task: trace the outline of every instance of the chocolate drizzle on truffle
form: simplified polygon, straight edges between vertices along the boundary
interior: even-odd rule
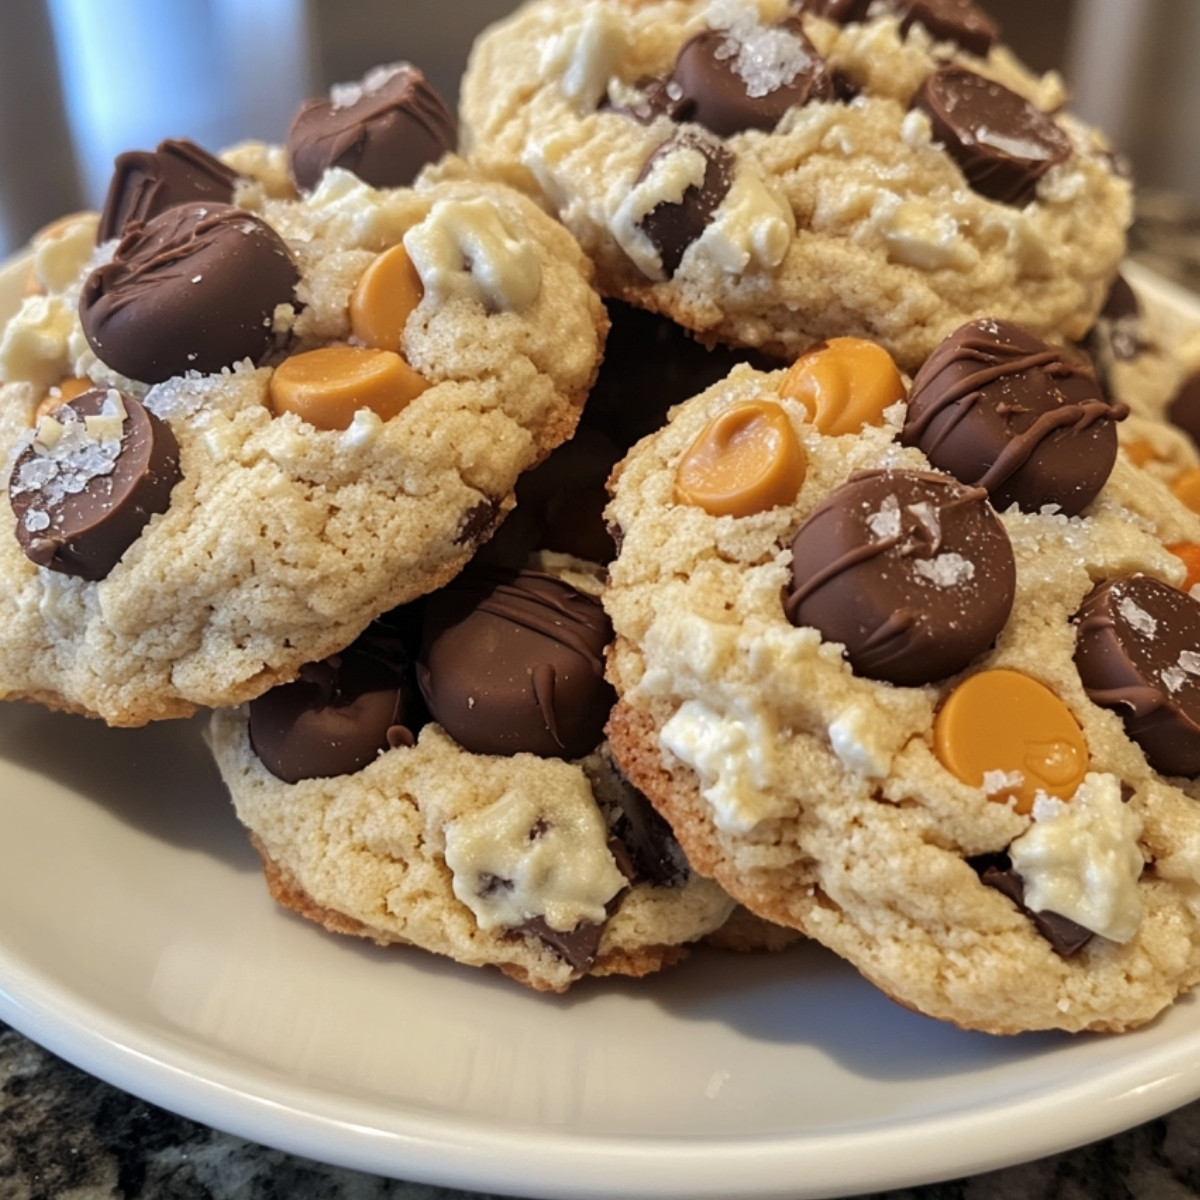
[[[912,102],[929,116],[934,141],[940,143],[958,164],[971,187],[985,197],[1008,205],[1023,206],[1035,197],[1038,182],[1052,166],[1068,160],[1072,145],[1063,130],[1049,117],[1019,95],[1000,84],[961,67],[941,67],[924,81]]]
[[[57,410],[16,458],[9,483],[10,504],[17,518],[16,536],[26,556],[40,567],[94,581],[105,578],[154,515],[167,510],[172,489],[181,477],[178,444],[169,426],[135,400],[110,389],[92,389]],[[39,440],[52,428],[58,436],[51,447]]]
[[[1074,660],[1086,693],[1094,703],[1117,711],[1130,738],[1140,746],[1151,766],[1166,775],[1200,776],[1200,603],[1185,593],[1149,576],[1137,574],[1099,584],[1087,597],[1076,616],[1077,640]]]
[[[260,217],[230,205],[195,202],[174,206],[128,234],[118,244],[112,261],[93,270],[82,290],[79,308],[84,335],[101,361],[128,378],[155,384],[191,370],[211,374],[246,358],[258,361],[274,343],[273,314],[278,305],[292,302],[299,273],[281,237]]]
[[[153,152],[129,151],[117,156],[98,228],[97,242],[102,243],[121,236],[170,208],[183,203],[201,201],[226,204],[232,201],[238,176],[233,170],[190,140],[163,140]]]
[[[1080,361],[1068,361],[1061,352],[1021,327],[1006,321],[986,319],[967,323],[942,342],[918,372],[913,384],[901,442],[919,447],[934,465],[968,484],[985,488],[998,510],[1013,504],[1030,513],[1052,504],[1068,515],[1076,515],[1091,502],[1109,477],[1118,452],[1115,422],[1127,415],[1128,407],[1108,403],[1091,368]]]
[[[1011,546],[982,489],[967,487],[948,476],[924,472],[883,470],[860,473],[825,499],[801,527],[793,541],[792,587],[785,599],[785,614],[794,625],[815,627],[826,641],[842,643],[853,670],[863,677],[909,686],[929,683],[956,673],[991,645],[1009,616],[1015,591],[1015,563]]]
[[[419,69],[406,62],[375,68],[358,84],[335,87],[329,96],[308,100],[295,115],[286,138],[292,177],[301,191],[315,188],[326,170],[334,166],[348,170],[373,187],[408,187],[426,164],[436,161],[457,144],[457,129],[453,115]]]
[[[509,755],[524,751],[544,757],[579,758],[598,745],[614,696],[604,677],[603,652],[612,631],[600,603],[551,575],[474,564],[428,601],[417,678],[432,716],[461,747],[474,753]]]

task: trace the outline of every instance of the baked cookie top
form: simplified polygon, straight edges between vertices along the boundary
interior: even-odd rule
[[[693,874],[665,823],[614,768],[601,735],[614,696],[603,675],[603,648],[612,631],[596,595],[597,579],[577,561],[550,555],[547,570],[507,569],[476,563],[444,588],[379,620],[340,654],[305,667],[299,680],[271,690],[242,708],[214,713],[208,737],[239,817],[251,832],[275,899],[334,931],[411,945],[475,966],[491,965],[538,990],[562,991],[585,975],[644,975],[683,958],[684,946],[721,927],[735,905],[715,883]]]
[[[126,726],[243,701],[350,642],[374,617],[451,579],[511,508],[516,478],[572,433],[600,360],[608,318],[590,283],[592,269],[569,234],[521,194],[477,177],[450,154],[407,186],[374,187],[345,167],[331,165],[301,194],[291,180],[286,149],[248,143],[218,160],[174,142],[136,178],[190,178],[185,200],[131,219],[105,211],[125,236],[94,245],[96,217],[83,217],[47,236],[35,253],[37,288],[6,327],[0,347],[0,436],[12,522],[0,542],[0,696],[29,698]],[[54,415],[55,404],[89,384],[99,390]],[[202,195],[212,178],[222,198]]]
[[[1200,977],[1196,902],[1200,838],[1200,603],[1185,591],[1185,564],[1167,547],[1200,542],[1200,519],[1116,445],[1115,418],[1087,370],[1003,322],[978,322],[954,334],[907,388],[861,343],[830,343],[781,373],[743,367],[676,410],[667,427],[643,440],[618,468],[608,514],[622,545],[604,599],[616,632],[608,673],[621,698],[608,730],[619,765],[668,819],[692,863],[757,914],[820,939],[904,1005],[969,1028],[1005,1033],[1034,1029],[1119,1030],[1148,1021]],[[1089,465],[1069,477],[1054,468],[1062,455]]]
[[[1130,185],[1116,170],[1106,141],[1063,110],[1064,90],[1056,74],[1037,78],[1018,63],[974,5],[887,0],[873,5],[802,0],[533,0],[476,40],[463,83],[461,109],[463,151],[483,170],[536,196],[568,226],[595,262],[602,292],[662,313],[705,337],[792,356],[827,335],[860,335],[885,344],[904,369],[914,370],[941,338],[972,316],[1006,316],[1051,339],[1080,339],[1092,324],[1121,257],[1131,212]]]

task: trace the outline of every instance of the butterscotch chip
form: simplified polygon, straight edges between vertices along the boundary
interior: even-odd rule
[[[840,337],[822,342],[800,356],[789,370],[781,387],[782,394],[802,402],[820,433],[831,435],[858,433],[865,424],[881,425],[885,410],[906,397],[906,387],[895,364],[884,348],[864,339]]]
[[[712,515],[745,516],[792,502],[806,474],[804,452],[785,412],[774,402],[752,401],[726,410],[703,429],[681,461],[675,479],[675,498],[679,503],[696,505]]]
[[[350,324],[353,335],[367,346],[399,352],[408,319],[420,303],[424,290],[421,280],[404,245],[398,244],[383,252],[366,268],[351,295],[349,303]]]
[[[24,557],[11,522],[0,542],[0,693],[99,716],[112,724],[131,725],[245,701],[352,641],[377,614],[434,589],[457,573],[513,506],[516,479],[572,434],[600,360],[608,319],[590,282],[591,267],[567,232],[526,198],[506,187],[482,182],[453,156],[409,187],[377,189],[351,178],[302,198],[270,183],[277,150],[243,145],[237,153],[237,205],[271,227],[298,268],[295,304],[276,306],[269,330],[272,348],[260,364],[242,360],[208,375],[188,370],[153,386],[121,378],[98,358],[82,335],[77,308],[91,253],[75,257],[71,272],[45,272],[47,294],[27,299],[0,337],[0,446],[11,463],[42,391],[69,376],[121,389],[170,427],[178,442],[181,473],[166,510],[153,517],[102,580],[57,576]],[[365,403],[338,370],[317,391],[325,417],[272,412],[271,381],[309,354],[350,342],[349,299],[368,267],[396,245],[404,245],[423,286],[420,302],[405,322],[399,354],[428,387],[398,406],[390,383]],[[352,355],[397,369],[398,351],[356,347]],[[458,251],[480,231],[473,259]]]

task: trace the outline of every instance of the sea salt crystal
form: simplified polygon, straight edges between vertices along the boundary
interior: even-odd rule
[[[1020,770],[1006,771],[996,769],[984,772],[982,779],[982,786],[985,793],[990,796],[1004,791],[1021,787],[1024,782],[1024,775]]]
[[[812,60],[799,38],[784,27],[766,27],[762,25],[756,8],[727,0],[715,0],[709,7],[708,19],[711,27],[724,31],[729,35],[714,53],[718,60],[732,60],[733,71],[745,82],[747,95],[752,98],[759,98],[790,84],[800,74],[811,67]]]
[[[974,132],[975,140],[1009,155],[1013,157],[1036,161],[1044,160],[1052,156],[1049,148],[1037,141],[1007,135],[980,125]]]
[[[396,63],[375,67],[360,82],[339,83],[332,86],[329,94],[333,111],[350,107],[362,100],[366,96],[376,92],[386,85],[388,81],[401,71],[403,64]]]
[[[1153,638],[1157,630],[1157,620],[1128,597],[1124,597],[1117,603],[1117,610],[1134,631],[1148,638]]]
[[[893,495],[885,498],[879,510],[869,515],[866,522],[868,528],[876,539],[881,540],[898,537],[902,530],[899,500]]]
[[[913,569],[915,574],[939,587],[945,588],[957,586],[969,582],[974,578],[975,567],[973,562],[961,555],[953,552],[935,555],[932,559],[919,559],[914,562]]]

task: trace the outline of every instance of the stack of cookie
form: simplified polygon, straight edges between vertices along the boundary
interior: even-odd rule
[[[1130,215],[1130,187],[1102,138],[1067,114],[1057,79],[1030,76],[1002,46],[996,26],[969,0],[820,0],[577,4],[539,0],[478,41],[463,91],[468,151],[487,171],[535,195],[574,233],[595,264],[601,291],[668,317],[707,342],[729,341],[789,360],[780,371],[743,366],[679,407],[615,469],[608,517],[620,545],[603,599],[616,631],[608,672],[620,698],[607,728],[618,765],[667,819],[693,864],[757,914],[821,941],[904,1005],[966,1027],[1004,1033],[1049,1028],[1116,1031],[1147,1022],[1200,978],[1196,882],[1200,882],[1200,603],[1191,595],[1200,524],[1178,483],[1194,446],[1161,423],[1164,370],[1144,343],[1117,271]],[[1159,401],[1142,393],[1157,373]]]
[[[278,900],[332,930],[421,947],[558,992],[585,975],[651,973],[704,937],[744,949],[817,938],[906,1005],[974,1029],[1123,1029],[1147,1021],[1199,978],[1200,612],[1184,560],[1200,557],[1200,519],[1173,491],[1196,453],[1147,396],[1183,370],[1129,324],[1118,279],[1131,190],[1103,138],[1070,116],[1059,79],[1027,72],[970,0],[534,0],[478,38],[463,82],[461,129],[413,66],[386,66],[303,107],[282,146],[243,145],[217,158],[186,142],[121,157],[104,212],[49,231],[35,252],[35,289],[0,341],[0,435],[10,451],[14,536],[0,543],[0,693],[131,725],[211,708],[210,745]]]

